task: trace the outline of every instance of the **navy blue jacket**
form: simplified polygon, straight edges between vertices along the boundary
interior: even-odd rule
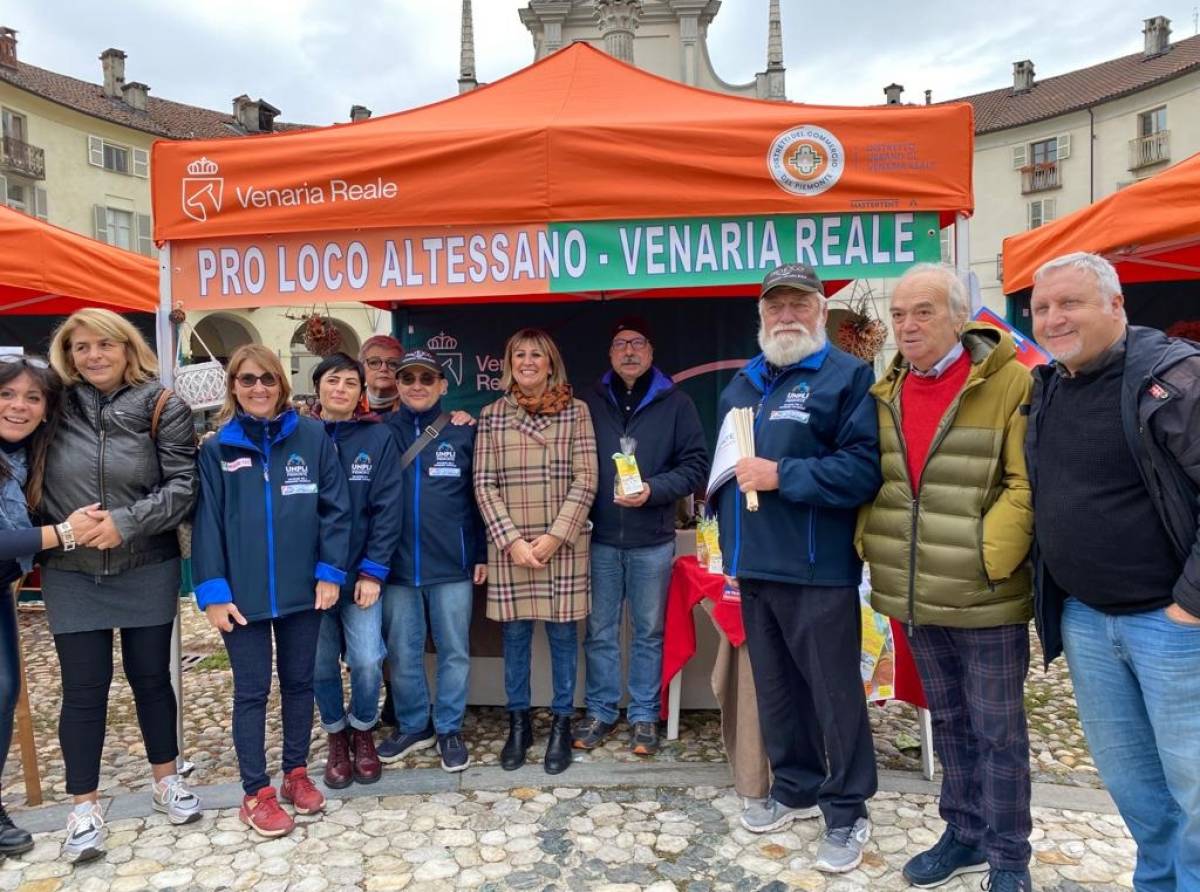
[[[193,526],[193,570],[198,607],[233,602],[248,621],[262,620],[314,608],[316,581],[345,584],[351,525],[349,488],[332,443],[319,422],[300,417],[291,408],[269,423],[240,413],[201,446],[199,461],[200,489]]]
[[[590,410],[597,444],[599,475],[597,495],[591,511],[593,542],[619,547],[645,547],[673,541],[675,534],[675,502],[702,487],[708,475],[709,459],[702,425],[693,401],[666,375],[654,367],[649,389],[627,423],[610,387],[615,373],[610,370],[582,397]],[[611,455],[620,451],[620,437],[631,436],[637,440],[635,455],[642,479],[650,485],[650,497],[641,508],[620,507],[613,502],[616,467]]]
[[[348,484],[350,504],[350,530],[346,585],[352,588],[358,574],[366,574],[385,584],[390,573],[390,567],[398,546],[401,532],[401,478],[398,462],[400,456],[393,433],[377,414],[366,414],[344,421],[321,420],[332,441]]]
[[[1184,567],[1172,593],[1176,603],[1194,615],[1200,615],[1200,438],[1195,434],[1200,413],[1200,347],[1190,340],[1169,338],[1157,329],[1130,325],[1127,330],[1120,404],[1121,418],[1127,442],[1147,492]],[[1047,667],[1062,651],[1061,620],[1067,593],[1060,589],[1048,573],[1037,542],[1036,531],[1031,556],[1034,577],[1035,621]],[[1043,417],[1042,410],[1059,385],[1059,375],[1052,365],[1036,367],[1025,445],[1025,456],[1033,497],[1036,503],[1040,474],[1054,471],[1038,467],[1037,444]]]
[[[487,562],[483,525],[474,496],[472,466],[476,430],[475,426],[447,423],[437,438],[427,445],[403,473],[402,494],[403,527],[398,551],[392,563],[390,583],[411,586],[427,586],[471,579],[475,565]],[[398,459],[418,439],[421,434],[442,413],[441,402],[419,415],[402,405],[385,419],[398,440]]]
[[[745,499],[733,477],[718,490],[717,498],[722,556],[728,576],[821,586],[859,586],[862,565],[853,545],[857,508],[873,499],[881,484],[877,412],[869,390],[875,378],[869,365],[829,345],[817,353],[783,370],[768,384],[766,359],[760,354],[738,373],[722,393],[718,411],[722,420],[732,407],[755,407],[755,455],[778,462],[780,485],[777,491],[759,492],[759,511],[746,512]]]

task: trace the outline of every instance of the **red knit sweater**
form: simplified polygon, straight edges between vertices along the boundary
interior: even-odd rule
[[[967,380],[971,365],[969,355],[965,352],[938,377],[930,378],[907,374],[901,388],[901,430],[906,448],[908,469],[914,493],[919,489],[920,480],[932,441],[941,420]]]

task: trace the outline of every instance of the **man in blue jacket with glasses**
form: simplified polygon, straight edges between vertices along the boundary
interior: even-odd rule
[[[859,595],[862,565],[853,545],[857,508],[872,500],[880,485],[877,414],[869,390],[874,377],[869,365],[829,345],[825,330],[827,311],[823,286],[812,267],[799,263],[776,268],[763,280],[759,302],[761,352],[728,384],[720,400],[720,418],[737,406],[754,409],[755,455],[738,459],[735,475],[716,492],[724,572],[739,589],[763,737],[774,780],[768,799],[745,810],[741,823],[752,832],[773,832],[800,818],[824,816],[826,829],[813,866],[825,872],[846,873],[858,865],[871,830],[866,805],[878,786],[873,747],[860,672],[861,638]],[[758,511],[748,510],[746,492],[757,492]]]

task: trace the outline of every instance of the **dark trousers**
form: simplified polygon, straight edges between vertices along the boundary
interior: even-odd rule
[[[0,591],[0,777],[2,777],[11,742],[14,716],[20,692],[20,679],[18,629],[14,598],[8,586],[1,586]]]
[[[81,795],[97,791],[106,728],[109,693],[113,677],[113,651],[114,629],[102,629],[54,635],[62,682],[62,701],[59,726],[59,739],[65,765],[66,789],[69,794]],[[120,629],[123,672],[133,692],[137,716],[150,765],[175,761],[178,754],[176,732],[176,702],[169,670],[173,622],[160,625]]]
[[[1024,682],[1029,668],[1029,632],[1027,624],[974,629],[916,626],[908,636],[932,718],[933,744],[944,771],[938,811],[962,842],[983,848],[992,869],[1024,870],[1031,856],[1029,837],[1031,830],[1029,741],[1023,699]]]
[[[282,767],[284,773],[307,764],[315,709],[313,682],[316,650],[322,616],[318,610],[306,610],[282,617],[251,622],[223,635],[234,678],[233,736],[243,788],[248,797],[269,785],[265,748],[266,708],[271,688],[272,648],[280,686],[283,736]]]
[[[877,790],[875,758],[860,670],[861,624],[858,592],[854,588],[811,586],[741,579],[742,610],[756,692],[762,734],[773,777],[771,797],[792,808],[819,805],[829,828],[847,827],[868,813],[865,803]]]

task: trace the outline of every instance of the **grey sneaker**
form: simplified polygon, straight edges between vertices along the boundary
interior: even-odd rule
[[[181,825],[191,823],[201,818],[200,799],[185,787],[181,777],[175,774],[153,783],[153,806],[155,810],[166,814],[170,823],[174,825]]]
[[[806,819],[820,816],[821,812],[817,806],[803,807],[789,807],[769,797],[764,800],[752,802],[743,812],[741,819],[742,826],[753,833],[765,833],[777,830],[797,819]]]
[[[103,855],[106,833],[102,809],[98,803],[89,802],[77,805],[70,814],[67,821],[66,838],[62,851],[63,858],[72,863],[79,863],[92,860]]]
[[[868,818],[862,817],[856,820],[853,825],[827,829],[819,846],[813,867],[822,872],[839,874],[848,872],[856,868],[862,862],[862,850],[871,837],[871,824]]]

